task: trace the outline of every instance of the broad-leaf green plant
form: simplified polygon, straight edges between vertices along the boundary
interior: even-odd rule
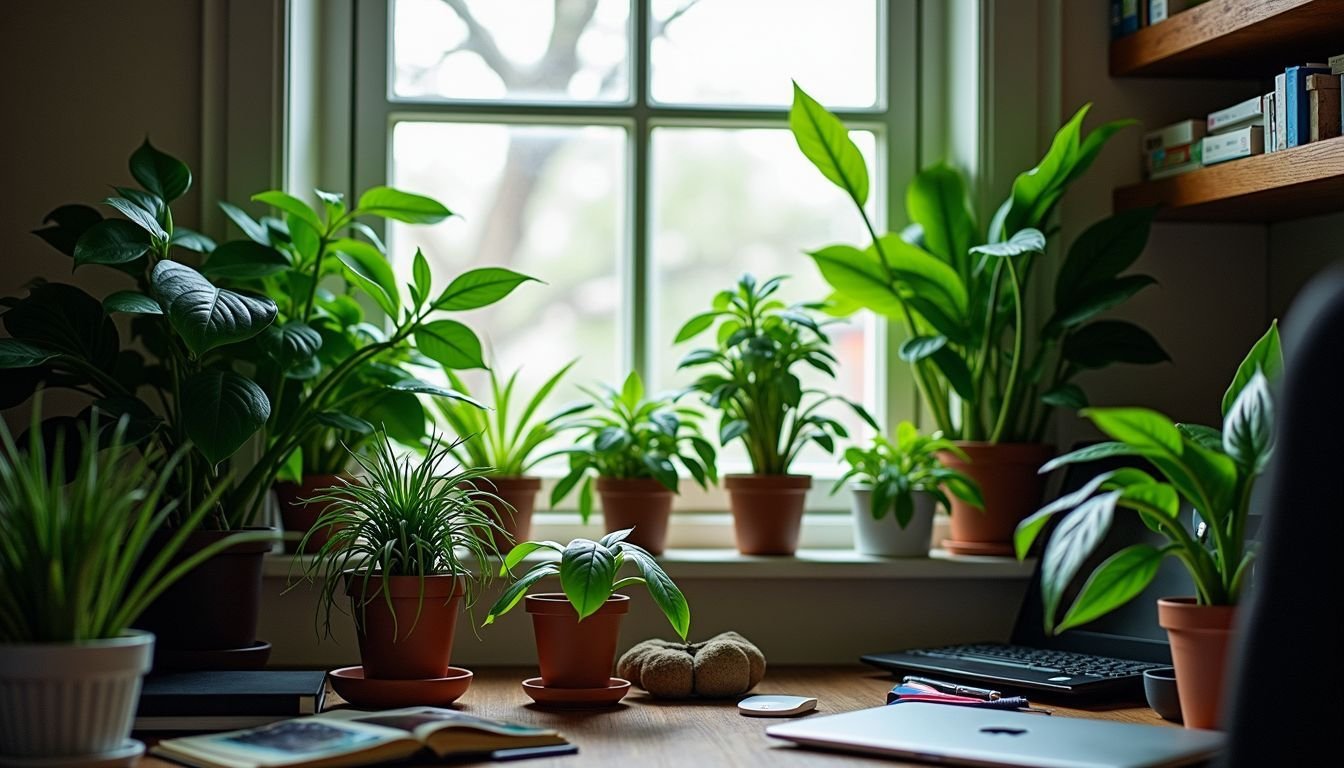
[[[550,559],[535,565],[508,587],[489,611],[484,623],[488,625],[518,604],[534,584],[549,576],[559,576],[563,591],[581,621],[599,610],[607,600],[621,589],[643,584],[681,639],[686,640],[690,624],[690,610],[684,595],[649,552],[625,540],[633,529],[624,529],[606,535],[597,541],[579,538],[565,545],[550,541],[530,541],[519,544],[507,555],[500,569],[501,577],[509,572],[533,552],[548,551],[558,555],[558,561]],[[617,578],[626,563],[633,564],[639,574]]]
[[[871,489],[870,512],[874,520],[881,520],[890,510],[901,528],[908,525],[915,511],[914,493],[928,493],[945,511],[952,509],[947,491],[978,509],[983,509],[983,499],[978,485],[965,474],[944,465],[937,454],[945,452],[967,460],[963,451],[940,434],[920,435],[913,422],[903,421],[897,425],[894,441],[878,434],[867,447],[851,446],[842,454],[850,467],[832,487],[832,495],[851,479]]]
[[[630,372],[619,390],[603,384],[598,391],[585,390],[595,407],[573,423],[580,433],[575,447],[555,452],[569,456],[569,473],[552,488],[551,503],[553,507],[578,486],[578,510],[585,523],[593,510],[593,482],[595,477],[622,479],[651,478],[675,494],[678,490],[677,464],[681,465],[702,488],[717,482],[714,447],[701,434],[699,427],[700,414],[697,410],[676,405],[680,394],[646,397],[643,382],[636,372]]]
[[[1268,461],[1273,449],[1273,408],[1270,387],[1283,368],[1277,326],[1273,324],[1240,365],[1222,401],[1223,421],[1221,431],[1207,426],[1175,423],[1160,413],[1141,408],[1092,408],[1083,412],[1110,440],[1060,456],[1042,468],[1042,473],[1067,464],[1115,456],[1139,456],[1155,468],[1159,477],[1134,467],[1101,473],[1080,489],[1049,504],[1019,524],[1014,538],[1018,557],[1026,557],[1044,527],[1055,515],[1064,514],[1044,547],[1041,569],[1046,631],[1059,632],[1094,621],[1138,596],[1152,581],[1163,558],[1176,557],[1191,575],[1200,605],[1234,605],[1239,601],[1254,561],[1255,549],[1246,542],[1247,518],[1255,483]],[[1117,508],[1130,510],[1168,542],[1161,546],[1141,542],[1124,548],[1095,567],[1060,620],[1058,615],[1068,588],[1108,531]],[[1193,508],[1196,518],[1193,531],[1182,522],[1182,510]]]
[[[822,410],[829,402],[843,402],[876,430],[876,423],[861,405],[820,389],[804,387],[798,373],[805,365],[833,378],[837,359],[828,349],[829,339],[822,328],[831,320],[818,320],[809,305],[788,305],[774,297],[785,277],[778,276],[759,283],[753,275],[744,274],[733,289],[721,291],[713,299],[712,308],[689,319],[678,332],[675,343],[688,342],[712,330],[716,345],[691,351],[679,364],[679,369],[707,369],[689,388],[701,394],[706,405],[721,412],[719,439],[723,446],[740,439],[746,447],[754,474],[784,476],[809,441],[832,453],[835,449],[835,438],[848,438],[848,432],[840,422]]]
[[[314,500],[327,506],[304,538],[300,551],[306,550],[309,539],[321,532],[330,532],[326,542],[301,566],[306,580],[321,582],[318,615],[321,634],[330,637],[333,609],[344,610],[338,591],[346,578],[361,585],[362,598],[356,600],[357,621],[362,622],[366,606],[377,600],[392,601],[390,581],[384,577],[379,588],[370,588],[374,577],[410,576],[422,579],[436,575],[454,575],[465,580],[465,604],[469,609],[492,573],[478,565],[499,556],[492,534],[507,535],[494,518],[493,507],[504,503],[481,487],[489,468],[461,468],[452,458],[454,444],[436,436],[430,438],[424,456],[400,450],[384,430],[377,431],[368,453],[352,451],[351,456],[360,469],[356,478],[326,489]],[[418,608],[415,621],[403,632],[394,626],[396,637],[410,635],[421,612]]]
[[[211,512],[222,486],[195,507],[183,509],[184,498],[174,495],[169,486],[189,448],[183,447],[166,456],[156,444],[141,452],[133,441],[131,418],[124,416],[109,426],[95,412],[87,423],[70,420],[45,431],[40,424],[41,397],[36,399],[27,440],[16,440],[0,419],[0,594],[0,643],[72,643],[120,637],[160,594],[205,560],[240,542],[270,538],[267,532],[237,532],[177,560],[188,538]],[[176,516],[177,528],[156,548],[149,548],[150,540]]]
[[[456,456],[466,466],[492,467],[492,475],[499,477],[522,477],[546,457],[538,452],[559,435],[576,427],[573,417],[593,406],[589,403],[570,404],[544,417],[538,411],[554,389],[577,361],[571,361],[546,380],[522,406],[521,412],[516,411],[514,399],[519,371],[515,371],[502,382],[494,367],[488,371],[490,398],[478,397],[487,407],[483,409],[471,403],[453,399],[441,399],[436,402],[439,417],[457,434],[474,437],[457,443]],[[460,376],[450,369],[444,369],[450,385],[455,391],[472,394]],[[517,421],[510,419],[517,412]]]
[[[1053,229],[1051,216],[1070,185],[1084,173],[1112,135],[1134,121],[1111,121],[1084,135],[1081,126],[1090,106],[1086,105],[1060,128],[1037,166],[1017,176],[1008,196],[983,230],[968,203],[966,182],[959,172],[942,163],[920,171],[906,189],[906,210],[912,224],[901,232],[878,233],[867,210],[869,185],[865,161],[842,122],[796,85],[789,124],[803,154],[853,201],[871,239],[867,245],[831,245],[809,253],[833,291],[829,304],[840,314],[864,307],[900,324],[906,336],[899,356],[912,365],[916,384],[939,429],[951,439],[997,442],[1041,442],[1053,407],[1085,408],[1087,397],[1074,380],[1079,373],[1117,363],[1154,364],[1168,360],[1167,354],[1148,332],[1130,322],[1096,318],[1155,282],[1151,276],[1125,273],[1145,247],[1154,211],[1128,210],[1093,224],[1072,243],[1055,275],[1052,303],[1035,323],[1025,304]]]

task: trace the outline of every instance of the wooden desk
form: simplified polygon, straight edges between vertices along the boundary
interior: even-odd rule
[[[520,681],[536,674],[531,668],[485,668],[477,673],[470,690],[456,705],[465,712],[557,729],[581,749],[578,755],[517,762],[528,768],[576,768],[580,766],[656,766],[706,768],[721,766],[766,766],[774,768],[797,766],[841,766],[859,762],[888,766],[901,764],[891,760],[803,750],[764,736],[765,727],[781,719],[745,717],[736,712],[735,700],[712,702],[665,702],[652,699],[635,688],[616,708],[603,710],[547,710],[536,707],[520,688]],[[848,667],[771,667],[757,692],[813,695],[819,699],[819,713],[831,714],[881,705],[894,678],[866,667]],[[1146,707],[1100,710],[1080,710],[1046,705],[1058,715],[1157,724],[1166,723]],[[176,764],[147,757],[140,766],[161,768]]]

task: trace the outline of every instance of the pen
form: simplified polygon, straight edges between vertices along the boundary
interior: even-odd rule
[[[903,678],[903,682],[924,684],[944,693],[981,698],[988,700],[996,700],[1002,696],[1001,692],[983,688],[968,686],[916,676],[907,676]]]

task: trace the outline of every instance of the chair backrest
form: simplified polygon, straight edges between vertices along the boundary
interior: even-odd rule
[[[1284,374],[1275,398],[1277,441],[1268,471],[1261,548],[1254,576],[1255,588],[1240,616],[1239,648],[1231,673],[1225,725],[1229,738],[1226,766],[1308,765],[1312,756],[1334,754],[1344,734],[1344,640],[1341,636],[1344,545],[1344,264],[1317,276],[1295,301],[1283,323]]]

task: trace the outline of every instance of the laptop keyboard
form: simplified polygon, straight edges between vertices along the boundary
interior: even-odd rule
[[[984,663],[999,664],[1009,667],[1028,668],[1043,672],[1081,676],[1086,675],[1101,678],[1120,678],[1138,675],[1144,670],[1163,666],[1156,663],[1144,662],[1071,652],[996,644],[970,644],[906,651],[912,655],[940,658],[967,659]]]

